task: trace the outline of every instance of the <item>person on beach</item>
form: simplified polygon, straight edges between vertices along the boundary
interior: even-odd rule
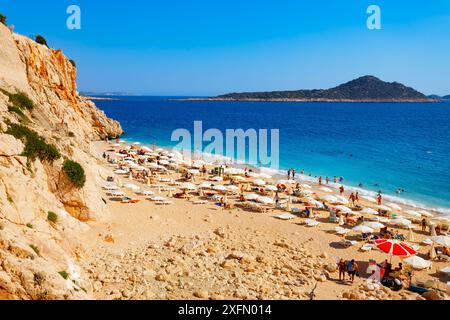
[[[359,192],[356,192],[355,197],[355,203],[357,204],[359,201]]]
[[[292,169],[292,180],[295,180],[296,173],[295,169]]]
[[[426,232],[427,222],[427,221],[424,217],[421,222],[421,228],[422,232]]]
[[[450,256],[450,249],[449,247],[445,247],[444,245],[443,249],[442,254],[448,256]]]
[[[318,181],[319,185],[322,185],[322,176],[320,176]]]
[[[382,196],[380,192],[377,197],[377,203],[378,205],[382,205]]]
[[[336,184],[338,180],[336,176],[334,176],[333,181],[335,184]]]
[[[328,185],[330,181],[330,179],[327,175],[326,180],[326,184]]]
[[[291,174],[291,170],[290,168],[287,172],[287,179],[290,180]]]
[[[301,175],[304,175],[305,174],[305,170],[303,168],[301,171]]]
[[[353,208],[355,205],[355,200],[356,198],[354,193],[352,192],[350,196],[349,195],[349,200],[351,201]]]
[[[340,193],[340,195],[343,195],[345,191],[345,189],[343,185],[341,185],[339,189]]]
[[[359,271],[359,267],[357,263],[356,263],[354,259],[352,259],[347,265],[348,274],[349,274],[351,282],[353,283],[355,278],[355,276]]]
[[[347,261],[341,258],[338,263],[339,276],[339,280],[341,281],[345,281],[345,277]]]

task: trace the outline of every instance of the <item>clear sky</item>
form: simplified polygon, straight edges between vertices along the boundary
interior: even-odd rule
[[[329,0],[325,1],[285,0],[163,0],[130,0],[126,1],[86,0],[1,0],[0,10],[19,33],[26,35],[43,34],[51,47],[64,49],[65,54],[76,61],[79,71],[79,91],[112,92],[158,95],[211,95],[229,92],[319,88],[327,88],[366,74],[375,75],[386,81],[399,81],[428,94],[450,94],[450,0]],[[376,3],[381,9],[382,30],[370,30],[366,27],[367,7]],[[81,8],[81,30],[69,30],[66,26],[66,8],[74,3]]]

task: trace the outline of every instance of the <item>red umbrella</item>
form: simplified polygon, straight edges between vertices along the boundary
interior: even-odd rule
[[[375,246],[379,249],[386,253],[390,254],[390,255],[406,257],[411,256],[417,254],[415,250],[405,243],[398,240],[385,239],[375,240]]]

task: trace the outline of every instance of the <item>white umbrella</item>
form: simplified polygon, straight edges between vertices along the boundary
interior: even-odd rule
[[[212,184],[207,182],[204,182],[198,186],[201,189],[211,189],[213,185]]]
[[[265,179],[271,179],[272,177],[273,176],[263,173],[261,173],[260,176],[260,178]]]
[[[364,222],[363,225],[369,227],[373,229],[380,229],[385,227],[385,225],[379,222],[373,221],[367,221],[369,222]]]
[[[345,206],[340,205],[335,207],[334,208],[343,212],[344,213],[352,214],[354,212],[351,209]]]
[[[430,213],[426,211],[422,210],[418,212],[420,213],[420,214],[425,217],[433,217],[433,214]]]
[[[410,216],[417,217],[421,218],[420,217],[422,216],[419,212],[412,210],[408,210],[404,212]]]
[[[211,178],[212,181],[218,182],[222,182],[223,180],[223,178],[218,176]]]
[[[310,185],[306,184],[301,184],[300,187],[307,189],[312,189],[312,187]]]
[[[259,178],[260,176],[260,174],[253,172],[248,172],[247,175],[249,177],[255,178]]]
[[[253,181],[253,184],[257,186],[265,186],[266,184],[267,183],[263,180],[260,179]]]
[[[136,185],[132,184],[127,184],[126,183],[125,188],[132,190],[140,190],[140,187]]]
[[[213,186],[212,189],[216,191],[224,192],[228,191],[227,187],[226,187],[222,185],[215,185],[217,186]]]
[[[321,196],[320,199],[327,202],[332,203],[337,203],[338,201],[338,200],[335,196],[331,195],[323,195],[325,196]]]
[[[152,197],[148,198],[152,201],[157,202],[162,202],[167,200],[167,198],[159,196],[155,196],[157,197]]]
[[[234,185],[229,185],[225,187],[227,188],[226,189],[231,192],[239,192],[240,188]]]
[[[268,197],[263,197],[261,196],[257,198],[256,201],[264,204],[273,204],[274,202],[274,200],[273,199]]]
[[[242,182],[246,180],[245,178],[240,176],[237,176],[232,179],[239,182]]]
[[[259,198],[259,195],[252,193],[250,194],[243,195],[245,196],[243,197],[247,200],[255,200]]]
[[[321,187],[318,189],[324,192],[331,193],[334,191],[332,189],[325,187]]]
[[[193,175],[200,175],[200,171],[195,169],[192,169],[188,170],[188,174],[189,173]]]
[[[121,191],[112,191],[110,194],[112,195],[110,196],[119,197],[125,196],[125,193]]]
[[[355,227],[352,230],[356,232],[363,233],[373,233],[374,231],[373,229],[367,226],[363,225],[359,225]]]
[[[446,267],[442,269],[439,271],[446,274],[450,274],[450,267]]]
[[[277,191],[278,189],[277,187],[272,185],[269,185],[265,187],[266,190],[273,191]]]
[[[385,211],[392,211],[392,208],[389,207],[384,205],[380,205],[379,207],[378,205],[378,209]]]
[[[450,247],[450,237],[448,236],[434,236],[430,239],[433,241],[438,244],[446,247]]]
[[[378,211],[375,210],[371,208],[363,208],[365,209],[361,210],[361,213],[365,214],[374,215],[378,215]]]
[[[405,259],[402,261],[408,265],[410,265],[415,269],[419,269],[419,270],[423,269],[427,269],[431,267],[432,263],[420,257],[416,256],[412,256],[410,257]]]
[[[392,224],[401,225],[407,226],[412,224],[413,223],[409,220],[404,218],[396,218],[398,219],[394,219],[390,221]]]
[[[118,190],[118,186],[114,185],[110,184],[112,185],[105,185],[104,184],[103,189],[108,190]]]
[[[390,206],[389,207],[396,210],[401,211],[402,209],[399,205],[392,203],[386,203],[386,206]]]
[[[335,203],[345,205],[349,204],[349,202],[345,197],[338,195],[334,196],[338,199],[337,200]]]
[[[154,195],[154,192],[153,191],[145,190],[140,193],[145,196],[149,196]]]
[[[118,174],[126,174],[130,171],[120,169],[118,170],[116,170],[115,173]]]
[[[377,203],[377,200],[375,198],[368,196],[362,196],[362,198],[368,201],[373,203]]]
[[[194,184],[187,182],[186,183],[182,183],[179,187],[179,189],[184,190],[196,190],[197,188]]]

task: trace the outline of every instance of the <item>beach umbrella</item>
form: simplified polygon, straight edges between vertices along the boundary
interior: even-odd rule
[[[332,189],[325,187],[321,187],[318,189],[324,192],[331,193],[334,191]]]
[[[258,179],[254,181],[253,180],[253,184],[257,186],[265,186],[266,184],[266,182],[264,180]]]
[[[272,177],[273,176],[263,173],[261,173],[260,176],[260,178],[265,179],[271,179]]]
[[[434,236],[430,239],[433,241],[437,244],[447,247],[450,247],[450,237],[448,236]]]
[[[345,205],[349,204],[348,198],[347,200],[346,197],[340,195],[336,195],[335,198],[337,198],[337,199],[335,203]]]
[[[159,161],[160,165],[164,165],[165,166],[170,164],[171,163],[167,160],[161,160]]]
[[[273,191],[277,191],[278,189],[277,187],[272,185],[269,185],[265,187],[266,190]]]
[[[366,214],[373,215],[377,215],[379,214],[378,211],[375,210],[371,208],[363,208],[365,209],[361,210],[361,213]]]
[[[387,206],[395,210],[401,211],[402,209],[399,205],[392,203],[386,203],[386,207]]]
[[[335,208],[335,209],[340,211],[344,213],[353,214],[355,213],[349,208],[345,206],[340,205],[333,208]]]
[[[118,186],[112,184],[110,185],[105,185],[104,184],[103,189],[108,190],[117,190],[118,188]]]
[[[312,187],[310,185],[306,184],[301,184],[300,187],[307,189],[312,189]]]
[[[394,219],[390,221],[393,224],[407,226],[412,224],[413,223],[409,220],[401,217]]]
[[[162,202],[167,200],[167,198],[160,196],[154,196],[156,197],[152,197],[148,198],[152,201],[157,202]]]
[[[212,184],[207,182],[204,182],[198,186],[201,189],[210,189],[214,186]]]
[[[113,191],[109,194],[111,194],[111,196],[118,197],[125,196],[125,193],[121,191]]]
[[[368,201],[373,203],[377,203],[377,200],[375,198],[368,196],[362,196],[362,198]]]
[[[363,225],[369,227],[373,229],[380,229],[385,227],[385,225],[379,222],[373,221],[366,221],[368,222],[364,222]]]
[[[450,274],[450,267],[446,267],[440,270],[441,273]]]
[[[248,177],[255,178],[260,178],[260,174],[253,172],[248,172],[247,175]]]
[[[435,226],[436,225],[430,224],[431,231],[431,235],[432,237],[436,237],[437,236]]]
[[[325,196],[320,196],[319,198],[324,201],[331,203],[337,203],[338,199],[335,196],[331,195],[323,195]]]
[[[126,170],[118,169],[120,170],[116,170],[115,173],[118,174],[126,174],[129,172]]]
[[[274,202],[274,200],[272,198],[260,196],[260,197],[257,198],[256,201],[264,204],[273,204]]]
[[[433,217],[433,214],[430,213],[426,211],[422,210],[419,211],[419,212],[422,216],[427,217]]]
[[[411,257],[404,259],[403,262],[404,263],[411,266],[415,269],[421,270],[422,269],[427,269],[431,267],[432,263],[420,257],[416,256],[411,256]]]
[[[359,225],[352,228],[352,231],[362,233],[373,233],[374,231],[373,229],[367,226],[363,225]]]
[[[147,190],[145,190],[140,193],[145,196],[149,196],[154,195],[154,192]]]
[[[234,185],[230,185],[226,186],[226,189],[231,192],[239,192],[240,188],[238,186]]]
[[[411,247],[407,244],[403,242],[397,240],[389,239],[381,239],[379,240],[375,240],[374,245],[379,249],[384,252],[389,254],[392,256],[404,256],[406,257],[411,256],[417,254],[417,252]]]
[[[336,233],[341,234],[339,235],[344,235],[352,231],[350,230],[352,229],[347,229],[340,226],[335,228]]]
[[[216,185],[212,187],[213,190],[221,192],[225,192],[228,191],[227,187],[226,187],[222,185]]]
[[[188,172],[189,173],[193,175],[200,175],[200,171],[195,169],[189,169]]]
[[[218,182],[222,182],[223,180],[223,178],[219,176],[217,176],[210,179],[213,181]]]
[[[259,195],[252,193],[244,195],[244,198],[247,200],[257,200],[259,197]]]
[[[417,217],[421,218],[420,217],[422,216],[419,212],[412,210],[408,210],[404,212],[410,216]]]
[[[196,190],[197,188],[194,184],[186,182],[187,183],[182,183],[179,188],[179,189],[184,190]]]
[[[277,183],[279,184],[286,185],[294,184],[298,183],[294,180],[287,180],[281,179],[283,180],[278,180]]]
[[[127,184],[126,183],[125,188],[132,190],[139,190],[140,188],[140,187],[136,185],[129,183],[131,184]]]
[[[232,179],[235,181],[242,182],[246,180],[245,178],[240,176],[237,176]]]
[[[392,211],[392,208],[389,207],[384,205],[381,205],[377,207],[379,209],[385,211]]]

